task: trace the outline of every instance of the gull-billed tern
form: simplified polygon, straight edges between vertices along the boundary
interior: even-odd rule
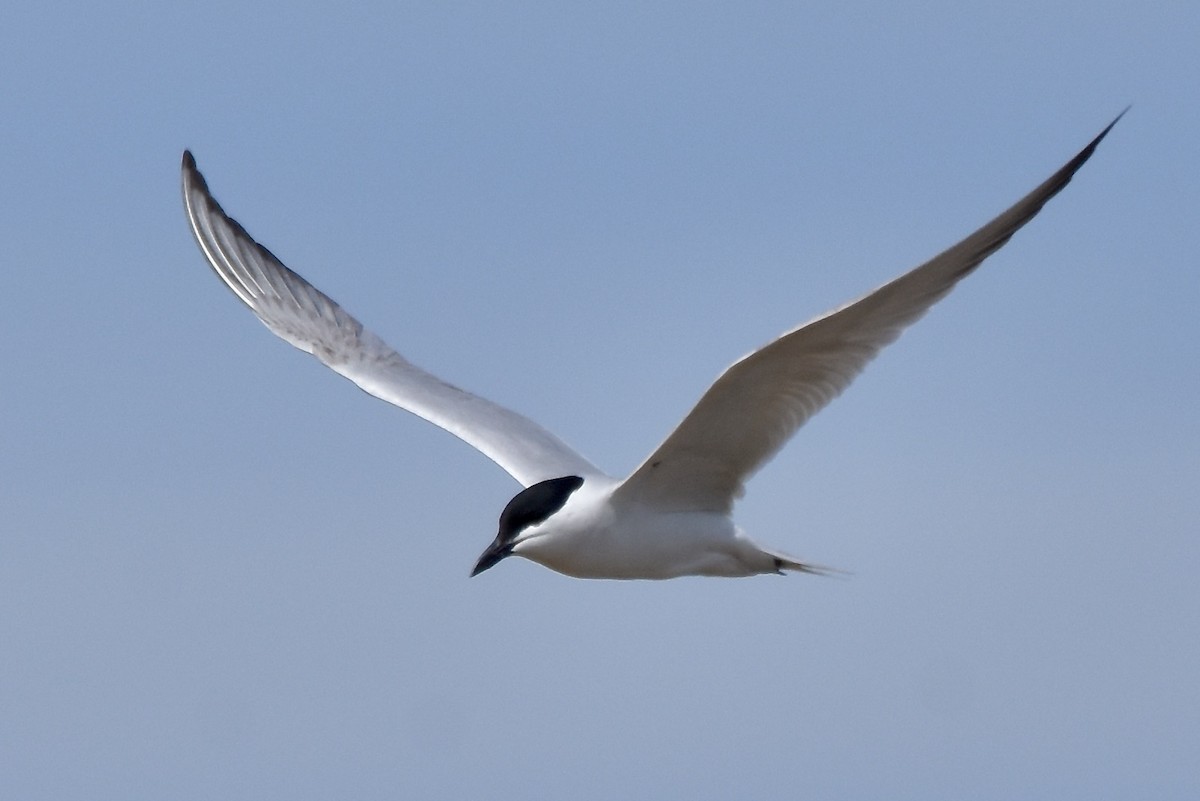
[[[775,454],[799,427],[839,394],[876,354],[999,248],[1067,184],[1121,116],[1117,117],[1074,158],[1021,200],[954,246],[869,294],[789,332],[728,367],[663,443],[624,480],[611,478],[541,426],[519,414],[449,384],[411,363],[257,242],[213,198],[189,151],[182,158],[182,187],[186,213],[197,242],[215,272],[273,333],[319,360],[372,395],[407,410],[451,432],[490,457],[525,487],[501,511],[497,536],[478,559],[473,576],[511,555],[519,555],[559,572],[580,578],[663,579],[690,575],[741,576],[789,571],[820,573],[824,569],[756,544],[736,526],[730,515],[747,479]]]

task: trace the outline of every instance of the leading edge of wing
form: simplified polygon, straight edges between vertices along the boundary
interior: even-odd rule
[[[488,456],[525,486],[545,479],[568,475],[599,476],[603,473],[549,431],[522,415],[452,385],[410,363],[338,305],[255,241],[238,222],[227,215],[212,195],[190,152],[185,150],[182,161],[182,186],[185,209],[192,232],[208,263],[230,290],[277,336],[308,353],[368,393],[408,411],[452,433]]]
[[[897,337],[1040,211],[1046,202],[1063,189],[1125,112],[1121,114],[1055,174],[1004,212],[949,249],[863,297],[787,333],[729,367],[660,446],[618,488],[613,497],[679,510],[729,511],[751,475],[779,451],[796,430],[844,390],[879,351]]]

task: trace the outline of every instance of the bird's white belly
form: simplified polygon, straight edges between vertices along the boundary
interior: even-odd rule
[[[620,511],[605,506],[563,511],[568,514],[555,515],[553,531],[539,532],[516,547],[514,552],[561,573],[581,578],[638,579],[665,579],[688,575],[745,576],[775,571],[774,561],[741,534],[728,516],[710,513],[663,513],[644,510]]]

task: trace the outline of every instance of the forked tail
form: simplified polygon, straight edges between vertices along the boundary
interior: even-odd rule
[[[792,558],[773,552],[767,552],[774,559],[775,573],[782,575],[789,571],[824,576],[842,576],[849,575],[844,571],[834,568],[798,561]]]

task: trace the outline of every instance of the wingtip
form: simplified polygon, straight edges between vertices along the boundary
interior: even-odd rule
[[[1129,104],[1105,127],[1095,139],[1095,143],[1099,143],[1109,132],[1126,114],[1132,107],[1132,104]]]
[[[1080,151],[1062,168],[1044,184],[1036,190],[1034,194],[1049,189],[1049,194],[1045,194],[1041,201],[1043,204],[1060,191],[1072,178],[1075,174],[1092,156],[1099,145],[1113,128],[1129,110],[1132,106],[1127,106]]]
[[[181,182],[184,194],[185,206],[191,207],[189,196],[192,192],[198,191],[202,196],[206,196],[211,201],[212,199],[205,178],[198,168],[194,157],[190,149],[184,149],[181,166]]]
[[[1125,107],[1089,144],[1078,156],[1083,158],[1079,165],[1088,158],[1100,143],[1108,134],[1112,129],[1124,116],[1132,108],[1131,104]]]

